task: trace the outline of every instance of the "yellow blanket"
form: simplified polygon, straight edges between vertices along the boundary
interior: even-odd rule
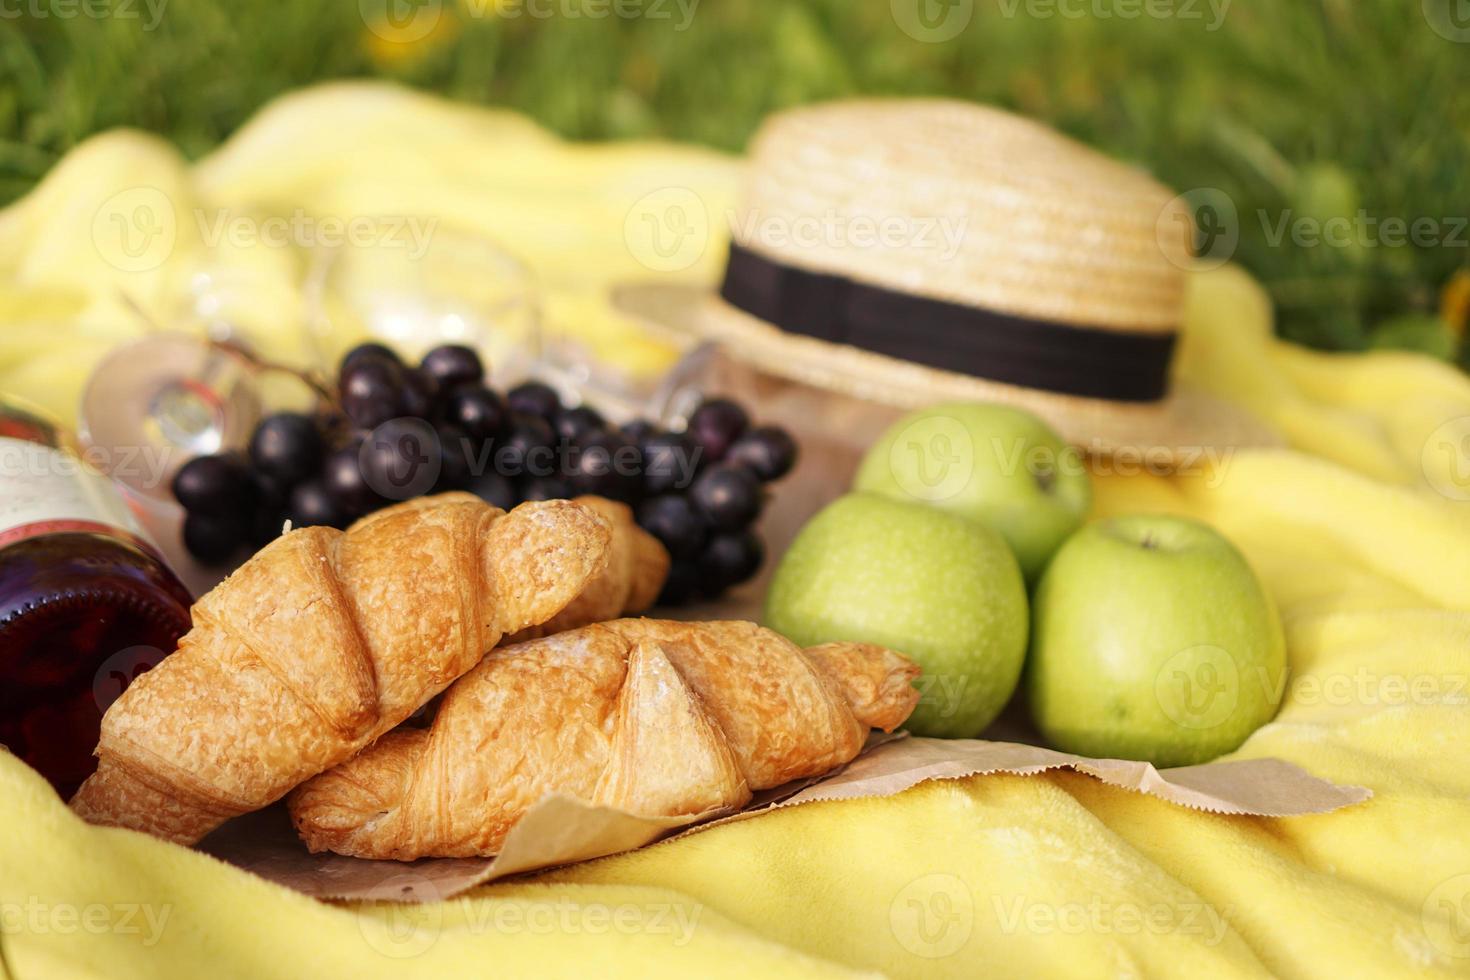
[[[840,976],[1378,976],[1470,974],[1470,528],[1469,383],[1453,370],[1407,354],[1321,355],[1272,340],[1269,304],[1247,276],[1229,267],[1196,277],[1182,369],[1192,380],[1246,404],[1283,431],[1295,449],[1241,454],[1179,477],[1100,474],[1099,513],[1167,509],[1212,521],[1244,549],[1278,600],[1287,627],[1292,675],[1283,710],[1237,754],[1280,756],[1337,781],[1371,786],[1373,800],[1334,814],[1277,820],[1206,815],[1109,788],[1081,775],[993,776],[922,786],[894,798],[806,806],[531,880],[491,886],[470,898],[422,907],[337,907],[314,903],[180,847],[79,824],[31,771],[0,753],[0,973],[20,978],[206,976]],[[605,282],[648,272],[623,227],[638,198],[668,186],[696,193],[716,217],[728,206],[739,170],[725,157],[661,146],[567,147],[513,116],[449,105],[374,86],[336,86],[296,95],[269,108],[219,153],[190,167],[153,139],[114,133],[77,148],[33,195],[0,215],[0,385],[69,411],[90,358],[140,328],[119,292],[156,314],[169,309],[201,254],[192,218],[179,221],[174,248],[154,269],[126,270],[93,219],[114,195],[144,186],[163,190],[178,208],[310,209],[317,214],[439,214],[507,240],[535,266],[551,293],[551,318],[635,370],[657,370],[668,354],[634,335],[600,300]],[[262,284],[256,323],[289,353],[297,293],[289,254],[243,248],[225,258]],[[683,274],[707,280],[718,266],[723,224],[714,220],[710,243]]]

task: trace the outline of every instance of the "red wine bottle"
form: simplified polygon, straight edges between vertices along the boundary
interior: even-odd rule
[[[137,675],[170,653],[190,624],[190,596],[151,544],[114,484],[80,459],[63,430],[34,409],[0,398],[0,743],[47,778],[65,799],[96,768],[93,756],[103,711]]]

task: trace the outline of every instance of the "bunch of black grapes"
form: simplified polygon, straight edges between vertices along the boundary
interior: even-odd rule
[[[565,406],[553,387],[530,380],[502,394],[487,384],[483,365],[473,349],[456,345],[437,346],[412,367],[382,344],[364,344],[347,353],[339,367],[338,408],[313,415],[284,412],[264,417],[253,434],[247,452],[200,456],[179,469],[172,490],[186,512],[183,534],[186,547],[201,563],[222,565],[277,536],[284,525],[342,527],[380,508],[427,493],[464,489],[505,510],[521,502],[596,494],[632,505],[639,524],[663,543],[674,559],[661,603],[676,606],[698,597],[713,598],[754,576],[764,559],[764,547],[753,527],[767,499],[765,485],[786,475],[795,463],[796,445],[786,430],[752,426],[745,410],[729,399],[712,399],[698,406],[683,432],[665,430],[639,419],[615,428],[590,406]]]

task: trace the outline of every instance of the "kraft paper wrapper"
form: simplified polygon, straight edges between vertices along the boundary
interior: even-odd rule
[[[876,735],[857,759],[826,778],[803,781],[763,793],[738,813],[716,811],[692,817],[650,819],[553,795],[530,809],[507,837],[501,854],[493,859],[425,859],[412,862],[370,861],[329,854],[311,855],[295,835],[283,807],[278,806],[235,820],[208,837],[200,847],[219,858],[272,881],[317,898],[417,902],[442,900],[499,878],[613,854],[804,803],[893,795],[927,780],[959,778],[998,772],[1028,775],[1066,767],[1124,789],[1144,793],[1178,805],[1217,813],[1279,817],[1328,812],[1370,798],[1368,788],[1333,784],[1277,758],[1239,760],[1160,770],[1145,762],[1089,759],[1023,743],[970,740],[945,740]]]

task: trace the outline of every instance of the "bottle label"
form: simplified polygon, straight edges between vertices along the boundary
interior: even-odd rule
[[[153,547],[149,539],[117,488],[105,477],[76,456],[29,440],[0,436],[0,546],[42,534],[70,531],[119,533]]]

